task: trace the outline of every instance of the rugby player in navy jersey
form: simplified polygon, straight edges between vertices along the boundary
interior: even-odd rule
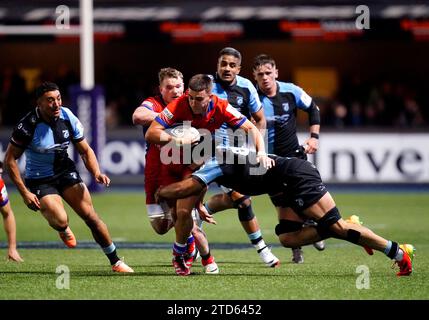
[[[359,223],[351,222],[342,219],[334,201],[322,180],[316,167],[308,161],[292,157],[281,157],[274,155],[268,156],[275,161],[275,165],[263,172],[253,159],[257,156],[248,149],[248,156],[243,152],[243,148],[225,147],[217,147],[218,153],[214,160],[207,163],[188,178],[180,182],[169,185],[158,190],[156,199],[178,199],[198,195],[206,189],[210,183],[215,182],[238,191],[244,194],[253,195],[269,194],[273,202],[292,208],[300,217],[312,219],[318,223],[312,226],[292,225],[287,221],[281,219],[275,229],[282,245],[289,248],[306,245],[331,237],[343,240],[382,252],[399,266],[398,276],[409,276],[412,272],[412,262],[415,250],[411,244],[402,244],[384,239]],[[205,209],[202,203],[189,203],[190,209],[197,205],[204,220],[208,221],[213,218]],[[235,161],[224,161],[225,157],[231,159],[231,155]]]
[[[240,71],[242,58],[239,51],[231,47],[227,47],[220,50],[217,66],[217,72],[214,80],[214,84],[212,93],[216,95],[220,98],[228,100],[229,104],[252,121],[263,135],[266,127],[266,122],[263,110],[256,89],[250,80],[238,75]],[[233,208],[237,208],[238,212],[238,217],[251,242],[257,251],[262,261],[269,267],[275,267],[279,265],[280,261],[271,251],[264,241],[258,221],[253,211],[250,197],[239,193],[231,189],[223,188],[224,193],[218,194],[209,199],[205,204],[206,208],[212,213]],[[223,140],[228,144],[233,144],[234,140],[227,134],[227,127],[225,123],[221,129],[216,132],[216,139]]]
[[[22,118],[14,129],[5,156],[5,164],[9,171],[9,175],[19,191],[26,205],[34,211],[40,211],[52,228],[58,231],[61,238],[66,245],[71,248],[76,247],[77,241],[69,226],[69,220],[62,201],[63,198],[70,206],[85,222],[90,229],[94,238],[108,258],[113,272],[135,272],[127,265],[118,257],[115,245],[112,241],[107,227],[94,210],[90,193],[81,179],[73,161],[68,156],[67,150],[71,142],[78,151],[87,169],[95,178],[98,183],[109,186],[110,182],[109,177],[101,172],[95,153],[84,138],[83,127],[78,118],[67,108],[62,106],[61,94],[57,85],[50,82],[44,82],[36,90],[37,107]],[[25,176],[25,184],[18,167],[17,161],[24,153],[26,157]]]
[[[261,54],[254,58],[253,69],[254,80],[256,80],[259,97],[263,106],[264,113],[267,120],[268,152],[281,156],[290,157],[297,157],[307,160],[307,154],[314,154],[318,149],[318,141],[320,129],[320,114],[319,109],[312,98],[303,90],[294,84],[277,81],[278,75],[278,71],[275,61],[269,56],[265,54]],[[297,136],[296,117],[298,108],[308,113],[310,137],[304,142],[305,150],[300,146]],[[289,207],[283,207],[277,203],[273,203],[276,207],[278,214],[279,220],[286,220],[292,225],[306,223]],[[295,263],[304,263],[302,247],[292,248],[292,261]],[[319,250],[323,250],[325,246],[323,241],[312,244]]]

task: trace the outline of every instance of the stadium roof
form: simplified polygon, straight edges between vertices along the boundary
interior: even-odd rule
[[[315,0],[311,1],[295,0],[282,1],[278,0],[255,1],[251,0],[228,0],[219,1],[209,0],[205,1],[187,0],[176,1],[170,0],[147,1],[131,0],[120,1],[108,0],[94,0],[94,21],[119,21],[123,22],[130,21],[163,21],[167,20],[186,21],[200,21],[223,20],[227,21],[262,20],[271,20],[288,19],[293,20],[314,19],[318,20],[329,19],[346,19],[356,17],[356,7],[363,4],[369,7],[372,18],[390,19],[413,18],[429,18],[429,5],[427,1],[385,0],[370,1],[366,4],[361,2],[346,0]],[[7,1],[0,2],[0,23],[45,23],[50,20],[55,20],[56,14],[55,9],[60,5],[69,6],[71,19],[79,19],[78,1],[53,1],[49,0],[27,1]]]

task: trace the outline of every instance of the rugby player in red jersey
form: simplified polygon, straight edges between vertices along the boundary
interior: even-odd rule
[[[163,145],[171,143],[177,146],[185,146],[194,143],[191,137],[176,137],[168,134],[164,131],[175,124],[189,121],[192,127],[205,129],[212,133],[226,123],[234,129],[240,128],[244,130],[251,138],[255,145],[258,160],[264,168],[269,168],[273,165],[273,161],[266,156],[263,138],[258,129],[244,116],[229,104],[227,100],[223,100],[212,94],[213,82],[211,77],[207,75],[199,74],[192,77],[189,82],[189,89],[187,93],[170,103],[154,120],[146,133],[146,140],[151,143],[159,144]],[[191,211],[194,207],[196,200],[195,196],[177,201],[176,209],[177,219],[175,225],[176,237],[176,241],[173,247],[173,265],[178,275],[188,275],[190,272],[190,268],[186,263],[186,242],[193,226]]]
[[[156,190],[162,185],[167,185],[174,182],[180,181],[192,172],[185,166],[179,166],[172,164],[163,164],[160,160],[160,146],[155,144],[147,143],[145,171],[145,182],[146,204],[147,213],[152,227],[157,233],[161,235],[167,233],[174,225],[174,218],[175,212],[169,208],[174,208],[174,203],[170,203],[170,206],[165,203],[161,205],[156,203],[154,195]],[[184,90],[183,75],[180,71],[172,68],[162,68],[158,74],[160,95],[145,99],[135,111],[132,118],[134,124],[143,126],[143,132],[145,133],[152,122],[166,106],[168,104],[182,95]],[[204,233],[196,224],[187,240],[187,263],[190,265],[195,257],[195,245],[196,245],[202,258],[202,262],[206,273],[211,274],[217,274],[219,270],[210,252],[208,242]],[[194,215],[198,219],[198,213],[194,210]]]

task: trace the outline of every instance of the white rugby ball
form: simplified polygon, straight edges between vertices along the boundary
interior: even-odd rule
[[[180,125],[170,128],[166,129],[166,132],[171,135],[177,138],[186,138],[190,137],[192,142],[198,142],[200,139],[200,135],[199,131],[195,128],[190,126],[186,126]]]

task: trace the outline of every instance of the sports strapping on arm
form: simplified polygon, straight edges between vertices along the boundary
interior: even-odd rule
[[[309,108],[305,110],[309,115],[309,125],[311,126],[316,125],[320,125],[320,110],[313,100]]]

